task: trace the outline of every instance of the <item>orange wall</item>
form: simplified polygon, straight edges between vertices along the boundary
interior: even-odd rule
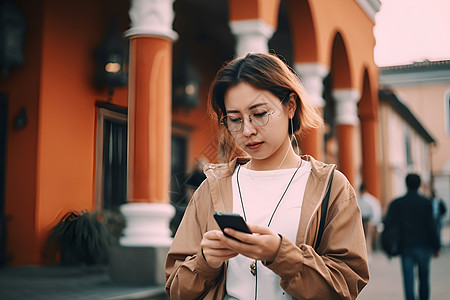
[[[12,69],[6,79],[0,79],[0,92],[6,93],[9,98],[9,111],[7,141],[6,183],[5,194],[5,212],[7,221],[6,226],[7,233],[6,240],[7,246],[6,253],[8,262],[12,259],[15,263],[28,264],[33,262],[30,255],[36,247],[36,241],[34,233],[35,216],[36,176],[37,121],[38,117],[39,72],[41,48],[42,22],[40,1],[34,1],[30,3],[26,0],[16,1],[18,8],[27,20],[27,27],[24,57],[25,62],[22,66]],[[22,107],[26,109],[28,120],[27,126],[23,129],[19,130],[12,128],[14,118]]]
[[[41,79],[38,147],[37,188],[36,210],[37,220],[36,229],[41,241],[60,216],[69,210],[92,210],[94,206],[94,173],[96,112],[95,103],[98,99],[105,99],[103,90],[94,88],[92,81],[94,68],[93,51],[103,39],[107,31],[111,15],[104,9],[108,6],[106,2],[88,1],[67,2],[54,0],[48,3],[45,13]],[[121,93],[125,98],[127,93]],[[121,103],[125,102],[122,98]]]
[[[106,99],[106,90],[93,87],[92,83],[94,66],[93,52],[106,34],[110,18],[114,8],[107,0],[68,2],[54,0],[29,2],[21,0],[19,6],[27,21],[27,31],[25,61],[23,66],[13,71],[8,79],[0,81],[0,91],[9,94],[9,126],[21,107],[26,107],[28,115],[28,126],[22,130],[9,129],[8,138],[5,211],[9,219],[7,226],[7,252],[11,257],[8,264],[35,264],[40,262],[40,250],[48,231],[64,213],[70,210],[90,209],[94,208],[94,173],[96,109],[95,101]],[[127,106],[127,88],[121,88],[116,91],[114,103]],[[124,23],[128,24],[127,15],[128,3],[123,3]]]
[[[312,17],[310,8],[307,0],[295,0],[287,2],[288,15],[292,37],[294,57],[295,63],[308,62],[316,62],[318,54],[316,35],[313,17]]]
[[[330,67],[332,46],[337,32],[341,33],[346,48],[350,66],[351,78],[351,87],[361,90],[363,81],[364,68],[368,69],[370,79],[372,88],[377,88],[377,75],[378,69],[374,63],[373,54],[373,50],[375,43],[375,39],[373,35],[373,23],[358,4],[354,1],[345,1],[324,0],[320,1],[309,1],[312,14],[317,35],[318,62]]]

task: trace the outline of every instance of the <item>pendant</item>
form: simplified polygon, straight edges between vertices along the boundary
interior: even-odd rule
[[[250,271],[253,276],[256,276],[257,268],[256,263],[256,259],[254,262],[253,260],[251,264],[250,265]]]

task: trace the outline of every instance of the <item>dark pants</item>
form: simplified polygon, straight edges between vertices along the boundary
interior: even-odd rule
[[[428,300],[430,292],[429,293],[430,273],[430,264],[433,253],[431,249],[423,247],[416,247],[407,249],[402,252],[401,260],[402,266],[405,300],[416,300],[415,295],[415,274],[414,272],[416,264],[418,266],[419,288],[419,300]]]

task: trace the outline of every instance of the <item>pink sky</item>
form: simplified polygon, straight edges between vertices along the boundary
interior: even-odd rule
[[[424,59],[435,60],[441,60],[450,59],[450,0],[381,0],[382,4],[379,11],[376,16],[376,23],[374,31],[376,39],[375,54],[375,62],[380,66],[407,64],[416,61],[423,61]]]

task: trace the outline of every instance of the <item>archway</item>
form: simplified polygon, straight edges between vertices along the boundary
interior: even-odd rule
[[[331,95],[335,105],[334,114],[334,119],[336,127],[337,145],[337,159],[338,167],[347,177],[350,183],[354,184],[357,172],[355,165],[355,127],[358,123],[357,108],[357,103],[360,97],[360,92],[351,86],[352,79],[350,70],[351,70],[346,47],[342,36],[338,31],[334,38],[332,49],[331,64]]]

